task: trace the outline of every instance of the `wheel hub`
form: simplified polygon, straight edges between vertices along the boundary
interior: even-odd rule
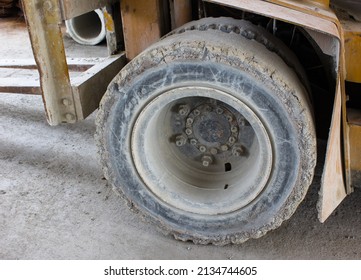
[[[239,129],[237,120],[233,113],[231,112],[223,106],[215,104],[205,103],[194,108],[186,117],[185,126],[184,130],[187,136],[189,143],[193,143],[202,153],[218,154],[227,151],[237,142]]]
[[[256,198],[263,189],[270,175],[272,163],[272,150],[268,134],[262,123],[249,107],[245,103],[226,93],[215,89],[200,87],[184,87],[167,91],[150,102],[140,113],[134,126],[131,140],[134,163],[139,175],[149,188],[158,198],[171,205],[182,210],[199,214],[214,215],[229,213],[247,205]]]
[[[225,106],[220,104],[212,99],[197,105],[185,104],[178,105],[177,116],[174,120],[174,127],[182,121],[184,134],[176,135],[176,144],[188,157],[191,153],[189,149],[184,149],[183,146],[189,144],[197,149],[195,150],[203,155],[198,159],[204,167],[208,167],[217,162],[213,157],[228,153],[232,156],[239,157],[246,154],[246,149],[240,142],[240,134],[241,130],[240,126],[245,126],[246,122],[244,117],[238,113],[234,113]],[[192,155],[196,156],[195,151]]]

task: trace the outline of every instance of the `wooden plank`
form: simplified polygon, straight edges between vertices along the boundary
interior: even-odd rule
[[[171,17],[172,29],[178,28],[179,27],[192,20],[192,4],[191,0],[170,0],[170,7]]]
[[[125,43],[126,56],[130,61],[142,51],[152,44],[158,41],[163,34],[162,19],[162,0],[141,0],[137,1],[131,0],[121,0],[121,11],[123,23],[123,31]]]
[[[61,21],[60,9],[58,0],[49,0],[45,1],[31,0],[23,1],[24,10],[26,15],[27,23],[34,55],[39,71],[44,103],[48,122],[51,125],[57,125],[65,122],[72,123],[76,122],[77,118],[70,81],[63,40],[63,35],[61,29]]]
[[[347,195],[345,185],[342,162],[343,162],[341,139],[341,101],[342,103],[340,82],[339,80],[337,88],[334,107],[330,133],[327,149],[323,176],[322,177],[320,195],[318,206],[318,216],[320,221],[323,222],[327,219]]]
[[[96,109],[99,107],[99,103],[107,88],[107,87],[111,81],[126,63],[125,53],[123,52],[122,54],[110,57],[103,62],[95,65],[87,71],[76,77],[71,79],[75,103],[79,105],[77,105],[78,120],[85,119],[89,115]]]
[[[106,33],[106,37],[108,53],[110,55],[119,54],[120,50],[124,50],[124,41],[122,27],[122,22],[120,12],[120,6],[121,5],[117,4],[112,6],[109,5],[103,8],[102,10],[104,17]]]
[[[119,0],[76,0],[78,1],[70,0],[61,0],[60,2],[62,14],[63,19],[65,20],[70,19],[75,17],[100,8],[119,2]]]
[[[105,60],[105,58],[66,58],[67,62],[69,71],[82,72],[87,70],[97,63],[99,63]],[[7,68],[22,69],[37,70],[38,68],[36,64],[34,59],[0,59],[0,68]]]
[[[28,69],[33,70],[37,69],[37,66],[34,59],[0,59],[0,68],[9,68],[24,69]]]
[[[308,14],[304,11],[293,10],[289,8],[259,0],[204,0],[207,2],[219,4],[251,12],[257,11],[257,14],[277,19],[291,23],[301,26],[306,27],[312,30],[321,31],[332,36],[339,37],[339,32],[336,25],[329,19],[322,18],[321,15],[317,15],[313,11]],[[295,7],[301,3],[302,4],[304,2],[298,1],[293,1]]]
[[[23,78],[0,78],[0,93],[10,93],[31,94],[35,94],[39,95],[41,94],[40,81],[33,78],[25,78],[21,77]]]

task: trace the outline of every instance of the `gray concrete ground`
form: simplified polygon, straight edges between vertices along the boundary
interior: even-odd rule
[[[251,240],[241,245],[236,245],[220,247],[195,245],[191,243],[184,243],[163,235],[129,210],[123,200],[112,192],[104,178],[98,162],[97,153],[93,137],[95,130],[94,115],[79,124],[51,127],[46,123],[41,97],[12,94],[0,94],[0,259],[361,259],[361,196],[359,190],[348,197],[325,224],[320,224],[317,219],[316,206],[325,148],[325,141],[319,141],[319,163],[314,181],[306,198],[293,217],[278,229],[257,240]],[[10,52],[17,57],[24,58],[29,56],[29,45],[21,21],[16,20],[11,23],[21,28],[5,28],[4,21],[0,18],[0,57],[7,57]],[[83,56],[93,56],[97,54],[105,55],[104,46],[84,50]],[[76,45],[66,38],[66,44],[69,50],[77,49]]]

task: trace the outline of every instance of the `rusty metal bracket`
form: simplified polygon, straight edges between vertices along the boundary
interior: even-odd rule
[[[113,54],[118,52],[118,44],[114,26],[114,21],[109,10],[110,5],[120,1],[112,0],[86,0],[76,1],[64,0],[60,1],[56,0],[28,0],[23,2],[30,37],[34,56],[40,76],[40,82],[47,118],[50,125],[57,125],[61,123],[74,123],[85,118],[98,107],[99,102],[107,87],[112,78],[116,75],[125,64],[124,54],[111,57],[105,62],[88,70],[73,82],[70,77],[68,64],[66,58],[61,27],[62,21],[101,7],[107,6],[109,8],[104,10],[107,17],[107,37],[110,44],[109,53]],[[27,84],[23,90],[36,94],[37,88],[37,84],[36,79]],[[10,85],[9,89],[16,89]],[[5,83],[10,81],[2,81]]]
[[[40,79],[47,116],[49,124],[54,125],[65,122],[74,123],[77,119],[77,115],[70,83],[70,79],[65,53],[60,26],[62,19],[59,4],[57,0],[48,0],[44,1],[38,0],[28,0],[23,2],[34,55],[40,74]],[[68,104],[65,107],[64,103]]]

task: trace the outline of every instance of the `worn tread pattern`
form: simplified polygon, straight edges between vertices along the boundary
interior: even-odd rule
[[[214,18],[213,16],[195,21],[190,22],[168,33],[164,38],[168,37],[175,34],[181,34],[188,31],[192,31],[196,30],[200,31],[217,30],[226,33],[231,33],[240,35],[249,40],[254,40],[267,48],[267,50],[278,55],[287,65],[295,71],[300,80],[304,85],[310,94],[310,87],[306,73],[303,68],[298,59],[292,51],[280,40],[271,34],[261,26],[257,26],[250,22],[245,20],[239,20],[227,17]]]
[[[311,183],[316,162],[316,141],[314,125],[307,96],[307,92],[297,76],[275,53],[270,51],[263,44],[245,37],[241,40],[249,40],[249,49],[239,48],[240,38],[232,33],[227,33],[216,30],[209,30],[205,32],[196,30],[188,30],[168,37],[150,47],[127,65],[114,79],[103,98],[96,119],[97,129],[95,137],[99,152],[101,162],[105,176],[116,192],[126,199],[130,208],[140,214],[147,220],[155,224],[162,229],[164,233],[173,235],[177,239],[185,241],[192,241],[197,244],[208,244],[225,245],[231,243],[241,243],[251,238],[258,238],[264,235],[269,231],[280,226],[284,220],[289,219],[305,196],[308,188]],[[116,172],[110,164],[110,157],[108,149],[109,117],[117,101],[122,98],[121,89],[144,72],[158,66],[170,63],[177,60],[213,61],[246,71],[271,87],[278,100],[280,100],[297,128],[298,138],[298,146],[301,164],[295,185],[282,207],[271,219],[258,228],[249,231],[226,234],[207,235],[197,234],[177,228],[171,228],[158,217],[144,212],[141,205],[139,205],[124,194],[117,181]]]

